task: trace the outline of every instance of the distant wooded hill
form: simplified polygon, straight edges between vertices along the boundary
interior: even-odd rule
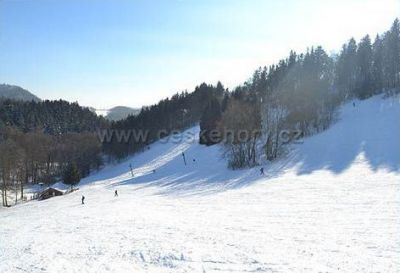
[[[140,110],[141,109],[137,109],[123,106],[117,106],[112,108],[111,108],[105,118],[112,121],[116,121],[124,119],[131,115],[135,115],[139,114]]]
[[[26,133],[39,130],[51,135],[56,135],[73,132],[77,133],[88,132],[93,132],[97,129],[107,127],[109,123],[102,117],[98,117],[95,113],[91,112],[88,108],[79,106],[78,104],[60,100],[56,101],[26,101],[0,98],[0,134],[5,127],[12,127]]]
[[[27,90],[24,89],[18,86],[11,85],[5,84],[0,84],[0,98],[5,98],[14,100],[27,101],[33,101],[37,102],[41,101],[40,98],[39,98]]]

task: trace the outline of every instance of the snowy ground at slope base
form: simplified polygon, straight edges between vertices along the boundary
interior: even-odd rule
[[[218,147],[206,148],[193,143],[168,144],[156,144],[149,150],[117,166],[109,166],[100,172],[85,179],[79,191],[72,194],[39,202],[31,202],[0,211],[0,272],[400,272],[400,160],[399,156],[400,110],[399,100],[373,98],[357,104],[356,108],[349,105],[343,108],[340,121],[327,131],[306,140],[285,161],[269,166],[267,177],[260,178],[257,170],[229,171],[224,168],[225,164],[219,157]],[[189,165],[184,167],[181,155],[182,150],[186,155]],[[136,177],[132,179],[128,165],[133,164]],[[80,194],[86,195],[86,205],[80,205]],[[112,197],[115,189],[119,191],[119,198]]]

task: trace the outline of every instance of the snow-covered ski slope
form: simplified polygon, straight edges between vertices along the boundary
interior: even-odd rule
[[[0,272],[243,272],[400,272],[400,102],[398,97],[385,99],[375,97],[368,100],[347,105],[342,108],[339,121],[328,130],[297,145],[287,158],[264,168],[267,176],[261,177],[258,169],[239,171],[228,171],[217,147],[204,147],[194,143],[155,143],[150,149],[116,166],[109,166],[82,181],[80,190],[71,194],[39,202],[30,202],[0,211]],[[182,151],[186,152],[187,166],[183,164]],[[133,165],[135,177],[130,176],[129,164]],[[86,205],[80,205],[82,194],[86,196]],[[119,193],[119,197],[114,197],[115,188]],[[198,128],[187,131],[196,133]]]

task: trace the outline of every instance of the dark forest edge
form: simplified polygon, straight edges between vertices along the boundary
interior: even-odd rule
[[[19,189],[22,198],[25,184],[42,182],[50,184],[62,178],[68,168],[72,165],[76,167],[81,177],[89,175],[92,170],[98,169],[107,161],[121,160],[132,154],[147,149],[148,145],[169,134],[200,124],[200,144],[213,145],[219,143],[223,146],[229,167],[234,169],[256,166],[262,156],[271,161],[279,157],[283,151],[284,143],[280,137],[282,131],[302,132],[302,136],[309,136],[327,129],[335,120],[335,114],[339,105],[353,99],[364,99],[380,93],[392,94],[398,92],[400,87],[400,20],[396,19],[389,31],[375,37],[373,42],[368,34],[357,43],[353,38],[344,44],[339,54],[330,57],[321,46],[313,47],[301,54],[292,51],[288,57],[271,66],[258,68],[249,80],[231,91],[225,88],[220,81],[216,86],[203,83],[190,92],[185,91],[163,100],[154,105],[142,108],[139,114],[116,122],[111,122],[97,116],[87,108],[81,107],[76,103],[70,103],[63,101],[20,101],[0,98],[0,176],[3,205],[8,205],[5,197],[8,189]],[[140,130],[147,132],[146,138],[138,141],[134,137],[121,142],[116,136],[102,142],[96,133],[99,129],[119,131]],[[249,132],[244,139],[240,133],[244,131]],[[228,139],[221,137],[229,135]]]

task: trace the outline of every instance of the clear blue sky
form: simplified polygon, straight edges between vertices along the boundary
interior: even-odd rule
[[[0,82],[22,86],[44,99],[64,99],[78,102],[83,105],[99,107],[109,107],[117,105],[138,106],[150,104],[181,90],[191,91],[198,84],[204,81],[215,84],[220,79],[226,86],[231,88],[245,81],[258,66],[272,64],[288,54],[289,50],[304,51],[308,46],[322,45],[329,51],[340,49],[341,44],[353,36],[357,39],[367,33],[374,35],[388,29],[395,18],[400,16],[400,0],[306,0],[302,1],[286,0],[257,1],[253,0],[232,1],[216,0],[125,1],[119,0],[0,0]]]

